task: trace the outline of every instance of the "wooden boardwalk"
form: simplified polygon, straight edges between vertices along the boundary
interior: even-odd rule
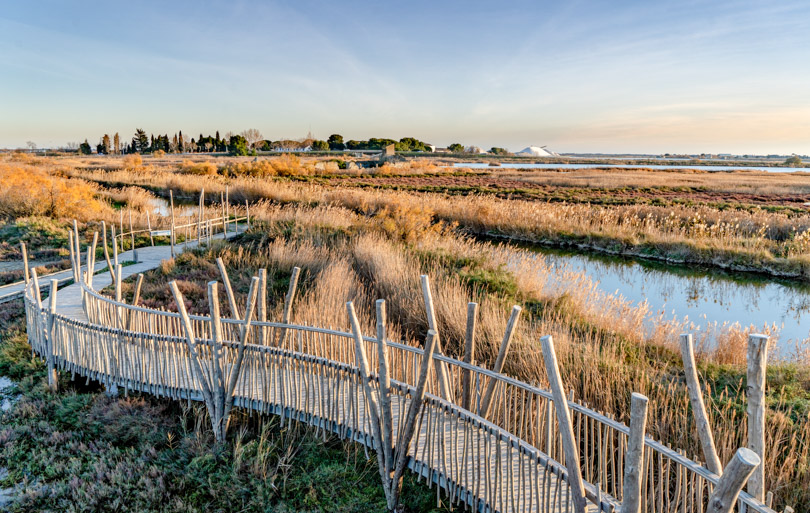
[[[521,512],[567,512],[575,510],[550,393],[494,372],[442,356],[433,357],[444,366],[450,390],[460,391],[463,379],[473,380],[471,411],[441,397],[439,382],[434,371],[417,420],[416,434],[408,448],[408,467],[441,493],[445,501],[467,505],[478,511]],[[177,314],[120,304],[95,292],[112,284],[109,273],[96,274],[90,287],[79,282],[58,290],[54,313],[38,303],[33,286],[27,288],[25,298],[29,340],[35,351],[61,369],[112,386],[180,400],[202,400],[202,386],[192,369],[193,362]],[[353,334],[320,328],[259,321],[250,327],[252,344],[245,345],[243,366],[236,377],[235,404],[240,407],[309,424],[376,449],[371,417],[354,354]],[[621,493],[624,455],[629,431],[626,426],[570,401],[569,408],[580,450],[587,511],[609,513],[622,506],[615,496]],[[645,468],[641,497],[642,511],[653,513],[702,513],[717,477],[679,453],[649,439],[644,440]],[[390,342],[392,439],[397,441],[405,422],[405,413],[413,401],[416,376],[423,350]],[[208,317],[191,317],[203,374],[213,375],[214,350]],[[121,269],[123,279],[157,267],[171,255],[168,246],[138,248],[139,262]],[[226,382],[237,359],[237,322],[225,320],[221,360]],[[764,513],[772,511],[743,494],[740,505]],[[492,407],[480,412],[481,397],[488,387],[494,391]],[[376,339],[364,337],[374,369]],[[379,377],[373,376],[372,395],[379,399]],[[118,256],[127,261],[128,252]]]

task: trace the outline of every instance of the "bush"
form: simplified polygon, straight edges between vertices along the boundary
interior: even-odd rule
[[[214,163],[209,161],[197,162],[187,160],[183,160],[178,169],[181,173],[199,175],[205,175],[212,176],[218,174],[218,168]]]
[[[223,169],[223,174],[230,177],[249,176],[262,178],[263,177],[274,176],[277,174],[272,164],[267,160],[255,160],[257,161],[239,162],[229,162]]]
[[[123,158],[122,163],[123,169],[127,171],[138,171],[143,165],[143,160],[140,154],[131,154]]]
[[[154,151],[153,154],[154,157],[164,157],[166,154],[167,153],[163,150],[159,149]]]

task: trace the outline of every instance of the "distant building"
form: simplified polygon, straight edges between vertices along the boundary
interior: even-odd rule
[[[383,156],[391,156],[395,155],[395,144],[389,144],[383,148]]]

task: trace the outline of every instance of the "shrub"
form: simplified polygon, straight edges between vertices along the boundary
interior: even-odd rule
[[[183,173],[198,175],[207,175],[211,176],[218,174],[218,168],[214,163],[209,161],[197,162],[187,160],[183,160],[181,164],[178,166],[178,170]]]
[[[153,151],[153,156],[156,157],[164,157],[166,153],[164,150],[159,150],[161,149]]]
[[[257,161],[239,162],[231,162],[223,168],[223,174],[232,177],[244,176],[259,177],[259,178],[276,175],[275,167],[267,160],[255,160]]]
[[[136,171],[140,170],[143,165],[143,160],[141,155],[137,154],[127,155],[127,156],[123,158],[122,163],[123,169],[129,171]]]

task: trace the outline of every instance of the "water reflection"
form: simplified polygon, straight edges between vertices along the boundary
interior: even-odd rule
[[[636,303],[647,301],[653,311],[661,312],[668,318],[687,319],[701,329],[706,329],[710,323],[738,323],[742,326],[754,325],[759,328],[775,323],[780,330],[777,346],[783,354],[795,348],[797,342],[808,341],[810,335],[810,285],[784,280],[715,271],[689,266],[671,266],[658,263],[595,255],[588,255],[557,250],[532,248],[543,255],[549,264],[561,271],[583,272],[596,282],[601,290],[618,295]]]

